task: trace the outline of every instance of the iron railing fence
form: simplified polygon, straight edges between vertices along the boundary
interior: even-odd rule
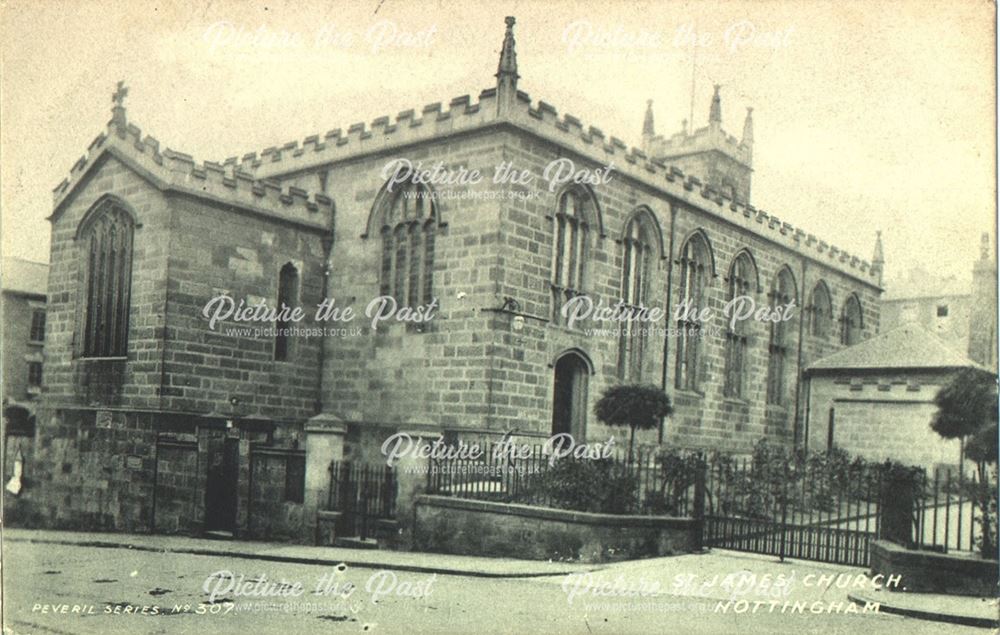
[[[962,469],[955,467],[935,470],[932,474],[922,474],[917,488],[916,517],[912,547],[943,552],[957,551],[964,552],[977,552],[981,550],[983,532],[981,502],[996,499],[996,484],[991,485],[988,477],[984,480],[978,469]],[[995,512],[992,521],[996,523]]]
[[[692,516],[695,484],[700,472],[701,455],[694,452],[665,454],[660,447],[615,448],[602,454],[595,448],[587,458],[556,457],[542,444],[515,444],[515,449],[503,441],[480,440],[468,442],[466,447],[476,447],[476,453],[431,459],[426,492],[461,498],[609,513]],[[574,486],[574,479],[589,480],[593,486],[588,489]]]

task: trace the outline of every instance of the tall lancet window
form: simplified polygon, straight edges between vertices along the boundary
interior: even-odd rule
[[[856,295],[851,294],[845,303],[843,311],[841,339],[842,344],[850,346],[861,342],[862,322],[862,312],[860,303]]]
[[[432,197],[423,185],[409,184],[389,198],[388,208],[383,211],[381,232],[382,244],[380,294],[394,298],[398,304],[413,306],[430,303],[433,298],[433,278],[435,235],[437,219]]]
[[[552,321],[559,324],[566,323],[561,313],[562,306],[572,298],[585,293],[584,288],[586,284],[586,265],[589,255],[594,214],[593,202],[583,189],[572,188],[563,192],[558,199],[557,210],[552,218],[554,242],[552,252],[551,275],[552,301]]]
[[[679,318],[677,324],[678,333],[676,357],[675,384],[676,389],[698,392],[700,388],[700,369],[702,341],[701,324],[693,317],[706,306],[707,297],[706,288],[711,271],[711,256],[708,243],[701,233],[690,236],[681,249],[679,262],[680,284],[677,306],[683,306],[687,309]]]
[[[789,332],[792,327],[785,321],[771,322],[769,342],[769,361],[767,391],[767,403],[782,405],[785,401],[787,359],[789,352]],[[796,298],[796,291],[794,281],[789,270],[784,267],[776,278],[769,296],[771,306],[775,309],[786,306]]]
[[[834,317],[832,303],[828,287],[823,281],[819,281],[815,287],[812,294],[812,298],[809,309],[810,323],[810,331],[813,336],[825,338],[829,336]]]
[[[299,272],[292,263],[286,263],[279,272],[278,297],[277,309],[282,310],[284,306],[293,311],[299,305]],[[280,321],[275,324],[276,332],[274,351],[274,359],[280,361],[288,361],[290,350],[290,340],[287,329],[295,324],[290,321]]]
[[[622,276],[621,299],[628,310],[636,311],[647,308],[647,300],[652,257],[652,240],[655,229],[647,216],[647,212],[643,211],[632,216],[626,227],[622,241]],[[623,323],[619,343],[619,377],[624,380],[640,381],[641,377],[643,362],[647,339],[644,335],[644,323],[635,320]]]
[[[127,357],[134,222],[130,214],[112,201],[106,201],[86,219],[78,235],[83,259],[83,278],[85,291],[79,352],[82,357]]]
[[[746,380],[748,364],[747,354],[750,319],[734,320],[727,325],[724,388],[724,396],[741,399],[746,397]],[[738,297],[749,295],[755,289],[756,271],[752,261],[747,253],[743,252],[736,257],[730,269],[728,283],[727,303]]]

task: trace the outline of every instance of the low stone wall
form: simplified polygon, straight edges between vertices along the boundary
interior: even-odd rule
[[[541,560],[579,560],[583,562],[600,562],[687,553],[700,549],[701,520],[661,516],[627,516],[570,511],[521,505],[423,495],[417,498],[415,508],[414,546],[415,550],[464,555],[476,555]]]
[[[998,574],[998,561],[983,559],[963,554],[943,554],[938,552],[913,550],[885,541],[874,541],[871,546],[870,558],[872,574],[901,575],[901,582],[896,586],[887,588],[892,591],[900,591],[993,597],[997,594]]]

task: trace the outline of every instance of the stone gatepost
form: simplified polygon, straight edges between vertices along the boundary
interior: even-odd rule
[[[401,431],[397,434],[407,434],[412,441],[412,451],[405,454],[395,465],[395,472],[397,483],[396,517],[399,528],[399,539],[395,546],[400,549],[411,550],[413,545],[416,516],[415,502],[417,498],[426,492],[432,460],[418,455],[420,450],[428,450],[428,446],[442,438],[441,432],[433,430],[416,430],[414,431]]]
[[[326,510],[329,494],[331,462],[343,460],[346,426],[340,418],[328,413],[322,413],[309,419],[304,426],[305,438],[305,480],[303,518],[306,525],[303,538],[317,544],[332,544],[332,530],[337,516]]]

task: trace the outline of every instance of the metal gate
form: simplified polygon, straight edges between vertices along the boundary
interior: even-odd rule
[[[821,463],[800,462],[774,466],[746,460],[725,459],[708,465],[704,490],[704,545],[727,549],[856,566],[868,566],[870,542],[884,533],[883,524],[905,542],[909,538],[914,522],[914,499],[905,482],[887,479],[878,466],[848,466],[835,471]]]
[[[394,520],[396,511],[397,483],[393,468],[383,465],[369,465],[347,461],[334,461],[330,467],[330,479],[328,509],[341,513],[335,529],[336,535],[344,537],[357,537],[364,540],[375,536],[376,523],[380,520]]]

